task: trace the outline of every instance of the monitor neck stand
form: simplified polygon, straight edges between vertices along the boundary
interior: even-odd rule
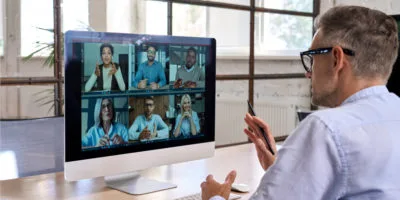
[[[157,180],[148,179],[139,175],[138,171],[133,173],[124,174],[120,175],[108,176],[104,177],[105,182],[108,187],[127,193],[135,195],[145,194],[177,187],[177,185],[170,183],[157,181]]]

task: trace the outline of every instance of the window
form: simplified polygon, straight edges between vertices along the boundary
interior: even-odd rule
[[[256,22],[255,33],[255,49],[256,55],[291,55],[298,56],[298,52],[308,48],[311,43],[312,39],[312,26],[313,24],[312,17],[298,16],[278,14],[262,13],[256,13],[255,18]]]
[[[36,1],[28,0],[21,0],[21,56],[26,56],[33,52],[42,46],[47,43],[51,43],[54,41],[53,36],[53,0],[34,0]],[[49,49],[40,52],[39,56],[45,56],[49,54],[51,50],[47,50]]]
[[[312,13],[313,11],[313,0],[276,0],[272,1],[266,0],[256,0],[256,2],[255,2],[257,7],[261,7],[274,9],[285,10],[296,11]]]
[[[187,36],[204,37],[207,35],[206,16],[206,7],[202,6],[196,6],[184,4],[173,4],[173,23],[172,21],[173,27],[173,35],[182,36]]]
[[[68,30],[90,30],[89,23],[89,5],[88,0],[64,0],[62,4],[61,4],[63,16],[62,14],[62,23],[63,21],[62,28],[63,32],[65,32]]]
[[[5,14],[3,9],[3,5],[4,1],[2,0],[0,2],[0,14],[1,18],[0,23],[0,56],[3,56],[4,54],[4,44],[3,29],[3,25],[5,17]]]

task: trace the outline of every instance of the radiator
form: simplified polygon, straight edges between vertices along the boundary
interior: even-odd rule
[[[247,137],[242,130],[246,127],[244,120],[245,114],[247,111],[247,101],[223,100],[216,100],[216,129],[215,137],[216,145],[222,145],[238,143],[247,141]],[[269,124],[274,137],[286,136],[296,127],[296,113],[294,105],[287,105],[273,104],[261,102],[256,102],[254,107],[256,114]]]

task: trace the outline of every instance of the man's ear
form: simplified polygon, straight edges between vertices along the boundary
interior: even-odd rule
[[[341,71],[343,69],[345,61],[346,58],[342,48],[339,46],[334,46],[332,50],[334,62],[333,70],[337,72]]]

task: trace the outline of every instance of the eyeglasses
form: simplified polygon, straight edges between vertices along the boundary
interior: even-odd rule
[[[148,103],[145,103],[144,106],[147,107],[151,107],[155,104]]]
[[[300,52],[300,55],[303,66],[306,71],[310,73],[312,72],[313,59],[313,55],[324,54],[329,53],[334,48],[330,47],[328,48],[321,48]],[[355,52],[352,50],[344,48],[342,48],[343,52],[347,55],[351,56],[355,56]]]

